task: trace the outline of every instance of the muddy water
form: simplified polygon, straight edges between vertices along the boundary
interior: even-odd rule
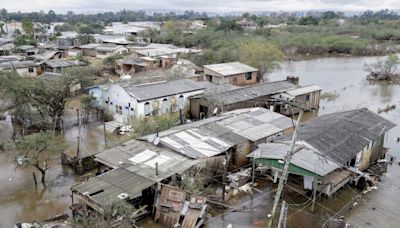
[[[335,92],[339,94],[339,97],[333,101],[322,100],[319,115],[334,112],[366,107],[375,112],[387,105],[397,104],[397,109],[384,113],[379,114],[399,125],[390,131],[386,138],[385,146],[389,148],[389,154],[396,157],[400,160],[400,145],[393,138],[400,136],[400,85],[371,85],[365,80],[366,74],[363,70],[364,64],[374,62],[378,57],[365,57],[363,58],[323,58],[311,60],[287,63],[283,64],[281,69],[268,77],[268,80],[274,80],[283,79],[288,75],[300,76],[300,85],[316,84],[321,87],[324,92]],[[382,182],[378,185],[378,189],[363,196],[362,200],[346,215],[350,223],[356,227],[400,227],[400,165],[394,165],[389,167],[387,175],[383,178]],[[353,196],[357,193],[355,189],[350,188],[346,188],[337,194],[334,200],[330,200],[320,203],[336,212]],[[303,223],[294,223],[292,227],[305,227]],[[308,216],[309,219],[314,216]]]
[[[70,193],[69,189],[71,185],[78,183],[82,180],[91,176],[91,172],[84,176],[76,176],[71,168],[61,165],[61,159],[59,154],[51,158],[50,167],[46,175],[47,184],[45,188],[40,183],[35,187],[32,173],[35,172],[39,180],[40,177],[39,172],[30,167],[17,167],[15,161],[15,155],[0,151],[0,228],[6,227],[10,227],[17,222],[31,222],[35,220],[40,221],[56,215],[60,213],[66,212],[71,203]],[[82,138],[82,150],[89,154],[104,150],[104,139],[103,134],[100,130],[92,128],[82,128],[81,132]],[[78,129],[75,127],[66,131],[64,136],[64,143],[68,146],[67,151],[76,151],[77,143]],[[12,132],[10,118],[5,121],[0,121],[0,143],[11,140]],[[114,140],[114,138],[109,138],[109,140]]]
[[[314,84],[320,86],[324,92],[334,92],[340,95],[333,101],[321,100],[321,108],[318,113],[307,113],[304,119],[309,120],[317,115],[366,107],[375,112],[387,105],[396,104],[398,108],[387,113],[379,114],[400,126],[400,85],[371,85],[365,79],[367,74],[363,70],[364,64],[374,62],[378,57],[366,57],[364,58],[322,58],[318,59],[283,63],[281,69],[265,78],[266,81],[284,80],[288,75],[300,76],[300,85],[307,85]],[[396,164],[389,167],[388,172],[382,179],[377,189],[366,194],[345,215],[352,227],[400,227],[400,166]],[[301,228],[308,227],[320,227],[333,215],[340,210],[354,197],[360,192],[353,187],[344,187],[332,199],[319,199],[314,214],[310,210],[308,198],[287,189],[284,198],[289,204],[288,226]],[[229,223],[234,227],[265,227],[267,220],[266,216],[269,212],[270,204],[272,195],[258,193],[259,197],[255,196],[253,202],[249,199],[234,205],[240,210],[227,213],[210,221],[207,227],[227,227]],[[386,139],[385,146],[389,148],[389,154],[396,157],[400,160],[400,145],[393,139],[400,135],[400,127],[398,126],[389,132]],[[272,188],[264,188],[264,192],[268,193]],[[255,208],[249,211],[245,208]]]

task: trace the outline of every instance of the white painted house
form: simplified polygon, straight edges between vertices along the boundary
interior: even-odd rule
[[[119,83],[107,85],[94,86],[89,88],[89,94],[92,94],[96,98],[98,106],[103,107],[111,113],[116,121],[123,123],[129,122],[130,117],[140,117],[165,114],[169,113],[178,112],[181,108],[185,114],[189,107],[189,97],[204,93],[204,86],[194,81],[187,79],[182,79],[180,80],[166,81],[136,85],[131,85],[128,83]]]

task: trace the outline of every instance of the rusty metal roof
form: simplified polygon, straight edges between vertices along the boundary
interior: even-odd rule
[[[71,189],[72,191],[76,191],[83,195],[85,195],[94,201],[104,206],[109,205],[118,200],[120,200],[119,195],[122,194],[128,194],[128,198],[132,199],[141,196],[143,190],[157,183],[156,182],[131,172],[122,168],[117,168],[95,177],[87,181],[77,185],[72,186]]]

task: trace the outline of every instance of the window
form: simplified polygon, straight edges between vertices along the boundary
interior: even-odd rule
[[[150,103],[148,102],[147,101],[144,105],[144,115],[146,116],[150,116]]]
[[[116,105],[115,106],[116,113],[122,115],[122,106]]]
[[[34,68],[30,67],[32,68],[28,68],[28,71],[29,73],[33,73],[34,72]]]
[[[183,109],[184,107],[184,96],[182,95],[180,95],[178,99],[177,104],[179,109]]]
[[[308,93],[306,96],[306,101],[309,101],[310,99],[310,95]]]
[[[252,72],[248,72],[246,73],[245,74],[245,80],[252,80]]]
[[[162,102],[161,109],[162,113],[167,113],[168,111],[168,101],[166,97],[165,100],[164,98]]]

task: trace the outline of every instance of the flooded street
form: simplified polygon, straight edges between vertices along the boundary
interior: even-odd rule
[[[374,62],[378,57],[349,58],[324,58],[286,63],[282,64],[281,69],[273,73],[266,78],[270,81],[283,80],[289,75],[300,77],[300,84],[304,86],[311,84],[319,85],[324,92],[334,92],[340,96],[331,101],[321,99],[321,105],[318,115],[322,114],[359,108],[366,107],[375,112],[386,106],[395,104],[398,108],[380,115],[390,120],[398,125],[390,131],[386,139],[385,146],[389,148],[389,154],[400,160],[400,145],[394,139],[400,135],[400,85],[370,85],[365,79],[367,73],[363,71],[364,63]],[[54,158],[46,178],[49,185],[44,189],[40,183],[36,189],[33,182],[32,173],[35,169],[16,167],[13,155],[0,152],[0,222],[0,228],[9,227],[16,222],[23,221],[30,222],[35,219],[41,220],[65,211],[71,202],[69,187],[80,180],[69,167],[62,166],[59,155]],[[378,185],[378,189],[367,193],[353,208],[346,216],[351,224],[355,227],[400,227],[400,167],[397,163],[389,167],[388,172]],[[286,193],[285,198],[290,205],[288,221],[290,227],[318,227],[343,207],[353,197],[360,193],[355,188],[345,187],[336,194],[332,199],[320,200],[316,207],[316,213],[312,214],[308,208],[304,207],[307,198],[292,192]],[[245,196],[234,204],[239,205],[242,211],[234,211],[227,213],[208,222],[208,227],[226,227],[229,223],[236,227],[265,227],[266,215],[272,199],[271,187],[266,186],[261,193],[256,193],[252,196]],[[104,139],[101,130],[93,130],[83,129],[83,150],[89,152],[104,149]],[[0,121],[0,143],[10,139],[12,135],[10,121]],[[64,135],[69,148],[73,152],[76,148],[77,128],[73,128]],[[313,113],[309,113],[307,117],[312,118]]]

